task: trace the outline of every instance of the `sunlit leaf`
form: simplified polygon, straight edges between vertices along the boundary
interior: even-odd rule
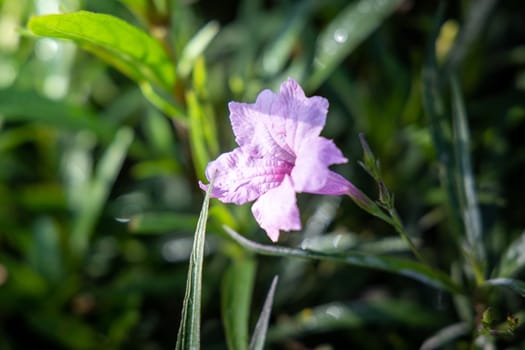
[[[95,54],[136,81],[147,81],[155,83],[169,90],[173,86],[175,79],[175,72],[172,64],[164,49],[159,42],[141,30],[118,18],[109,15],[82,11],[72,13],[47,15],[34,17],[29,21],[29,29],[37,35],[56,38],[73,40],[87,50]]]
[[[177,67],[177,71],[181,77],[186,78],[192,70],[194,64],[197,59],[204,51],[219,31],[219,25],[217,21],[213,21],[208,23],[196,33],[194,37],[190,40],[184,48]]]

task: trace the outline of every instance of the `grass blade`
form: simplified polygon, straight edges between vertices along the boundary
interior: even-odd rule
[[[231,350],[246,350],[248,347],[248,330],[250,306],[256,270],[256,265],[255,260],[251,257],[246,256],[235,258],[223,277],[221,305],[222,309],[222,316],[228,348]]]
[[[313,74],[307,85],[310,90],[314,90],[332,73],[335,68],[344,58],[379,26],[387,16],[391,14],[401,2],[400,0],[361,0],[352,3],[342,10],[340,14],[335,18],[319,36],[314,61],[315,65]]]
[[[205,196],[196,229],[194,241],[189,263],[187,282],[181,318],[181,323],[178,332],[177,341],[175,350],[200,349],[200,332],[202,277],[202,272],[204,256],[204,248],[206,228],[206,224],[208,216],[209,202],[211,190],[213,185],[213,180],[209,186]]]
[[[446,344],[453,340],[465,335],[469,334],[472,330],[472,325],[466,322],[460,322],[448,326],[442,329],[432,336],[426,340],[421,346],[420,350],[429,350],[440,349]]]
[[[498,276],[501,277],[510,277],[514,275],[518,272],[525,267],[525,231],[519,237],[510,244],[505,252],[502,256],[499,267]]]
[[[110,191],[111,187],[115,181],[123,163],[128,149],[133,139],[133,131],[126,127],[121,129],[116,133],[114,141],[110,144],[98,164],[94,177],[85,189],[84,197],[75,219],[71,241],[71,246],[76,255],[80,257],[84,254],[94,227]],[[74,186],[71,190],[77,190]]]
[[[458,188],[458,198],[466,236],[471,252],[477,263],[477,274],[478,281],[482,281],[484,272],[480,265],[485,261],[485,252],[483,243],[481,217],[476,194],[474,177],[472,169],[472,163],[470,153],[470,137],[466,113],[463,101],[456,78],[452,76],[451,81],[452,103],[453,131],[453,140],[456,162],[456,181]]]
[[[425,284],[453,293],[463,294],[462,288],[452,281],[449,276],[438,270],[435,270],[428,266],[415,261],[385,256],[381,256],[359,252],[349,252],[342,254],[320,252],[303,249],[288,248],[275,245],[265,245],[248,240],[227,226],[223,226],[229,236],[246,249],[260,254],[272,256],[294,257],[330,261],[385,271],[398,274],[415,279]]]
[[[264,346],[267,332],[270,315],[276,288],[278,280],[278,276],[275,276],[273,279],[260,315],[255,327],[250,344],[249,350],[262,350]]]
[[[519,294],[523,297],[525,298],[525,283],[524,281],[508,278],[497,278],[495,279],[491,279],[484,282],[484,285],[491,286],[503,286],[508,288]]]

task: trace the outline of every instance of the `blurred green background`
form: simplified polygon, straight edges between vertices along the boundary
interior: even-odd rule
[[[337,169],[371,197],[377,198],[377,187],[356,162],[363,157],[357,134],[364,133],[378,160],[406,227],[431,263],[468,285],[461,232],[441,181],[444,166],[452,161],[436,142],[436,129],[445,141],[451,138],[449,74],[458,78],[468,117],[472,163],[481,210],[488,272],[507,268],[514,277],[523,279],[525,210],[523,176],[525,161],[525,34],[523,1],[297,0],[272,1],[110,0],[0,0],[0,350],[41,348],[64,349],[167,349],[175,347],[192,241],[203,195],[197,184],[208,161],[235,146],[228,118],[227,101],[252,102],[263,88],[275,89],[289,76],[300,82],[308,95],[322,95],[331,102],[324,135],[333,139],[350,161]],[[446,325],[459,325],[445,349],[471,349],[482,308],[492,307],[496,324],[525,310],[524,298],[506,291],[455,297],[404,277],[335,263],[255,256],[247,253],[225,236],[221,226],[226,223],[253,240],[270,243],[252,218],[249,206],[236,207],[212,201],[206,246],[203,285],[202,348],[226,349],[220,300],[225,278],[241,264],[249,276],[243,290],[251,294],[249,329],[255,324],[273,275],[280,275],[267,343],[270,349],[415,349]],[[299,195],[304,232],[283,235],[281,244],[334,251],[357,250],[397,256],[410,256],[409,251],[391,228],[358,209],[348,198]],[[151,76],[140,65],[122,66],[107,47],[101,50],[87,43],[38,37],[27,26],[32,16],[88,10],[119,17],[153,37],[170,60],[153,65]],[[488,342],[500,350],[525,348],[525,338],[519,328],[514,335],[497,337]],[[441,117],[433,128],[425,93],[436,93],[430,97]],[[141,43],[117,39],[111,44],[122,50]],[[439,81],[430,89],[424,75],[433,73]],[[149,60],[149,42],[144,41],[144,61]]]

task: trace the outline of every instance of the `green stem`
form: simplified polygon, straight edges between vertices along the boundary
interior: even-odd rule
[[[430,266],[428,262],[421,254],[409,236],[406,232],[399,216],[394,208],[390,208],[388,211],[391,219],[390,223],[399,234],[402,238],[409,246],[412,252],[420,262]]]

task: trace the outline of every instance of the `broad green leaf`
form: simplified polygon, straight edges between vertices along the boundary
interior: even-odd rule
[[[456,161],[456,180],[458,192],[459,203],[466,235],[467,241],[471,250],[470,254],[475,258],[477,278],[480,283],[483,280],[484,270],[481,266],[485,260],[485,251],[483,242],[481,216],[479,210],[472,167],[472,163],[470,153],[470,137],[466,113],[462,97],[459,88],[457,80],[451,77],[452,99],[453,135],[453,143]]]
[[[520,236],[509,245],[507,249],[503,254],[500,262],[497,274],[498,277],[510,277],[517,273],[525,267],[525,231]]]
[[[48,37],[72,40],[87,50],[95,54],[133,79],[139,82],[146,81],[157,84],[169,91],[175,82],[175,72],[171,61],[160,43],[143,31],[118,18],[109,15],[82,11],[65,14],[56,14],[33,17],[29,22],[29,29],[35,34]]]
[[[202,272],[204,257],[204,247],[210,195],[213,184],[213,180],[209,186],[205,196],[196,229],[195,234],[194,242],[190,258],[185,295],[184,299],[180,325],[177,338],[176,350],[200,349],[200,336],[201,304],[202,282]]]
[[[401,0],[360,0],[347,5],[334,20],[332,20],[319,36],[317,42],[316,53],[314,59],[314,68],[313,75],[307,83],[309,89],[314,90],[328,77],[342,60],[366,38],[394,11],[401,2]]]
[[[132,216],[129,222],[130,231],[136,233],[165,233],[176,230],[190,231],[194,229],[198,221],[197,217],[195,215],[175,213],[171,212],[167,213],[159,213],[152,212],[150,213],[144,213]]]
[[[256,270],[256,262],[254,258],[245,254],[244,256],[234,257],[229,267],[226,271],[223,278],[222,285],[221,306],[223,323],[227,342],[229,350],[246,350],[248,347],[248,330],[250,311],[250,307]]]
[[[243,247],[249,250],[260,254],[273,256],[292,257],[330,261],[385,271],[405,276],[419,281],[430,286],[453,293],[464,293],[461,287],[453,282],[447,275],[440,271],[423,264],[416,261],[384,256],[381,256],[359,252],[335,253],[331,254],[329,253],[300,249],[291,248],[274,245],[264,245],[248,240],[230,228],[225,226],[224,228],[228,235]]]
[[[108,147],[97,165],[95,173],[93,177],[84,190],[82,205],[77,212],[75,217],[71,241],[71,246],[76,255],[80,257],[84,254],[94,227],[99,216],[113,184],[120,170],[129,147],[133,139],[133,133],[131,129],[124,127],[117,132],[113,141]]]
[[[278,276],[275,276],[273,279],[260,315],[255,327],[250,343],[249,350],[263,350],[265,344],[267,333],[269,321],[270,319],[274,296],[278,281]]]
[[[508,288],[519,294],[523,297],[525,298],[525,283],[524,281],[508,278],[497,278],[495,279],[491,279],[484,282],[484,285],[489,286],[503,286]]]

